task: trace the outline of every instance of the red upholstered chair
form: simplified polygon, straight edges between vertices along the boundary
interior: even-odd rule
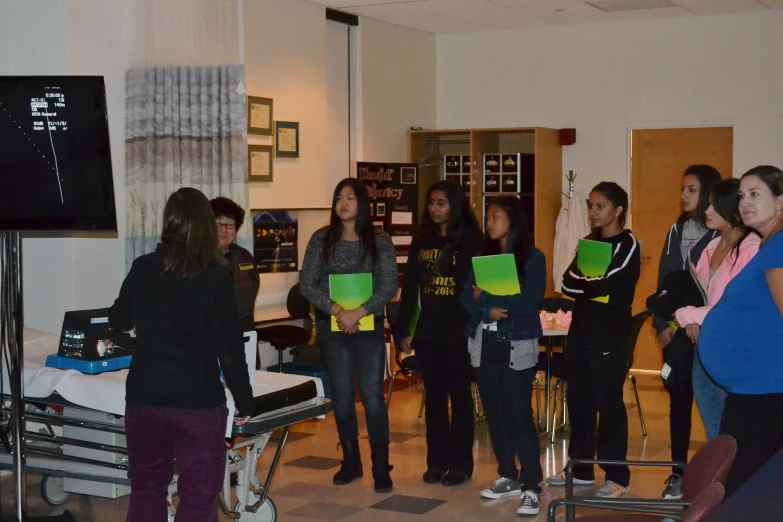
[[[652,522],[670,516],[681,518],[682,522],[704,522],[723,500],[724,494],[724,486],[718,482],[713,482],[700,491],[684,511],[672,510],[655,510],[655,514],[647,513],[596,515],[578,518],[578,522]],[[568,501],[555,500],[550,505],[548,520],[553,522],[555,509],[560,505],[566,505]],[[655,505],[668,507],[669,501],[655,500],[645,504],[644,508],[648,508],[652,511]]]
[[[566,477],[566,499],[556,500],[550,506],[551,521],[554,521],[554,509],[560,505],[567,505],[567,522],[575,520],[575,507],[585,507],[638,513],[643,512],[651,514],[661,513],[660,508],[669,508],[663,515],[674,512],[680,517],[685,515],[681,508],[687,508],[703,490],[713,483],[723,484],[736,455],[737,447],[736,440],[729,435],[721,435],[707,443],[698,450],[688,464],[673,462],[645,461],[619,461],[580,459],[571,459],[565,467]],[[644,467],[666,467],[677,466],[684,470],[683,479],[683,496],[681,500],[611,499],[592,497],[582,497],[575,499],[573,495],[573,478],[574,466],[583,464],[608,466],[617,465],[624,465]]]

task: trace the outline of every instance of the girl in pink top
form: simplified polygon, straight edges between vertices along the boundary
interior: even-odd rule
[[[706,212],[706,227],[720,233],[719,237],[711,241],[702,253],[698,263],[693,270],[707,297],[707,305],[699,307],[689,306],[676,310],[675,321],[679,327],[684,327],[690,339],[697,344],[693,367],[693,387],[695,400],[705,428],[707,439],[710,440],[719,434],[720,425],[726,393],[705,373],[698,355],[698,337],[701,324],[711,309],[719,300],[728,284],[745,266],[757,252],[760,246],[760,237],[754,232],[744,226],[738,210],[738,193],[740,181],[736,179],[728,179],[717,184],[712,191],[709,207]]]

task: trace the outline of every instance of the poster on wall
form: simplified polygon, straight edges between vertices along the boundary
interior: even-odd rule
[[[418,169],[416,164],[358,162],[357,167],[357,178],[368,188],[373,224],[389,234],[395,247],[398,266],[407,263],[408,251],[415,231],[418,225]]]
[[[290,212],[283,210],[252,210],[253,222],[253,253],[254,259],[260,273],[294,272],[298,270],[298,219],[291,216]]]

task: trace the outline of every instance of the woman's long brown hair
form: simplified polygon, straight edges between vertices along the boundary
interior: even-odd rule
[[[166,204],[163,216],[162,241],[167,247],[164,263],[164,272],[178,272],[184,277],[191,278],[203,272],[210,267],[224,263],[223,257],[219,252],[216,221],[208,199],[204,194],[195,188],[184,187],[171,194]]]

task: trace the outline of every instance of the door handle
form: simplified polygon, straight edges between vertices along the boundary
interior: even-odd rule
[[[647,261],[652,260],[652,257],[650,256],[642,256],[641,259],[643,261]]]

